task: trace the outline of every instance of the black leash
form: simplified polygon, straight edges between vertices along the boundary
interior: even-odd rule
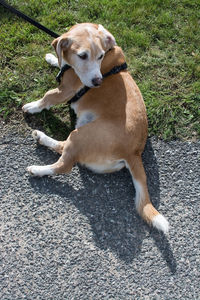
[[[33,19],[13,7],[5,2],[4,0],[0,0],[0,4],[7,9],[13,13],[27,21],[36,27],[40,29],[45,32],[51,36],[55,38],[59,37],[60,36],[56,33],[52,31]],[[103,78],[105,78],[111,75],[116,74],[123,70],[127,69],[127,64],[125,63],[121,64],[123,65],[113,67],[111,70],[103,75]],[[76,93],[74,97],[69,101],[67,102],[70,104],[79,100],[90,88],[86,86],[84,86],[80,91]],[[63,66],[57,76],[56,79],[60,84],[61,80],[61,79],[65,71],[72,67],[67,64]]]
[[[59,37],[60,36],[56,33],[47,28],[39,23],[33,19],[29,17],[20,11],[16,9],[8,4],[3,0],[0,0],[0,4],[12,12],[30,23],[36,27],[40,29],[45,32],[51,36],[55,38]]]
[[[67,103],[69,104],[73,103],[77,101],[92,88],[85,86],[77,92]],[[127,65],[126,62],[121,65],[113,67],[110,71],[104,74],[103,73],[103,78],[105,78],[111,75],[117,74],[118,73],[122,71],[127,69]]]

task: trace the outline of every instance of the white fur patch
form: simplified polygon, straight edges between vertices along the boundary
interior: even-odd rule
[[[58,61],[58,58],[54,55],[50,53],[48,53],[47,55],[46,53],[45,59],[47,62],[48,63],[53,66],[56,67],[60,68]],[[62,67],[66,64],[68,64],[61,56],[61,67]]]
[[[49,137],[42,132],[38,130],[34,130],[32,133],[32,135],[35,141],[39,142],[39,143],[52,149],[55,149],[57,146],[58,148],[59,142],[54,139],[50,137]]]
[[[22,108],[23,111],[29,113],[33,114],[36,113],[40,112],[44,109],[40,107],[40,105],[42,101],[42,99],[39,100],[35,101],[34,101],[30,103],[25,104]],[[47,109],[49,108],[48,106]]]
[[[169,228],[169,224],[165,217],[163,215],[159,214],[157,215],[153,218],[152,223],[153,227],[157,228],[157,229],[162,231],[166,234],[168,232]]]
[[[138,210],[141,203],[141,201],[143,198],[144,197],[143,190],[142,186],[139,181],[138,181],[134,178],[129,166],[127,162],[125,161],[126,166],[130,172],[130,173],[132,177],[133,182],[135,189],[136,193],[135,198],[135,205],[137,210]]]
[[[87,111],[85,111],[81,113],[77,121],[76,128],[78,128],[85,125],[86,124],[91,122],[95,120],[96,118],[95,114],[93,112]]]
[[[135,180],[132,175],[134,186],[136,191],[135,202],[136,209],[138,210],[141,203],[141,201],[144,197],[142,185],[136,180]]]
[[[89,163],[85,164],[86,167],[97,173],[108,173],[118,171],[125,167],[125,164],[123,160],[119,160],[113,161],[108,160],[102,163]]]
[[[73,103],[72,101],[71,105],[70,105],[73,110],[74,110],[75,114],[77,114],[78,110],[78,101]]]
[[[35,165],[27,167],[27,170],[31,175],[36,176],[43,177],[41,176],[49,175],[53,175],[54,173],[54,171],[52,167],[47,165],[48,166],[33,166]]]
[[[91,61],[90,59],[87,63],[87,67],[86,64],[86,63],[83,59],[82,61],[77,55],[75,66],[72,66],[75,72],[80,79],[83,84],[89,87],[93,87],[93,85],[92,80],[95,78],[102,78],[102,75],[100,69],[101,65],[101,61],[95,60]]]
[[[53,66],[55,67],[59,67],[58,60],[56,56],[50,53],[48,53],[47,55],[46,53],[45,59],[47,62],[48,63]]]

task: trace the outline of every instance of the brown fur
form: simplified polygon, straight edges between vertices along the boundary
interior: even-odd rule
[[[147,119],[145,105],[142,96],[138,87],[128,71],[124,70],[105,79],[100,87],[91,89],[78,101],[77,116],[79,117],[83,111],[91,111],[97,116],[95,120],[72,131],[66,141],[60,143],[53,149],[62,154],[58,161],[50,167],[57,173],[62,173],[69,172],[75,163],[80,163],[85,165],[96,164],[100,165],[108,161],[124,160],[130,171],[133,177],[142,187],[142,191],[139,197],[139,201],[136,205],[138,212],[144,220],[151,224],[154,217],[159,214],[150,202],[145,173],[141,157],[147,138]],[[39,107],[43,108],[69,100],[83,85],[78,77],[72,69],[65,72],[59,87],[46,93],[41,102]],[[115,45],[112,50],[107,52],[102,62],[101,69],[102,74],[111,70],[114,66],[119,65],[125,62],[125,58],[121,48]],[[74,26],[70,31],[62,36],[63,41],[73,39],[73,35],[79,34],[81,28]],[[69,62],[71,54],[76,46],[71,46],[64,44],[63,57]],[[99,45],[106,50],[105,45],[102,41],[102,37],[97,37]],[[56,49],[58,41],[57,38],[52,44]],[[99,28],[94,24],[89,25],[95,28]],[[91,47],[87,43],[85,47]],[[77,37],[81,40],[84,37]],[[113,171],[109,169],[105,171]]]

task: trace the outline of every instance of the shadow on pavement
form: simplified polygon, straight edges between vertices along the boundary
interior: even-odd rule
[[[38,178],[30,177],[29,182],[36,191],[39,188],[40,193],[49,194],[56,194],[65,201],[70,200],[81,213],[87,217],[92,230],[95,243],[100,249],[107,250],[115,253],[119,258],[127,263],[131,263],[134,258],[140,253],[143,241],[146,236],[146,231],[150,229],[150,234],[172,273],[176,273],[176,261],[167,238],[161,233],[149,228],[137,214],[134,205],[134,201],[135,191],[133,186],[131,177],[127,169],[124,169],[119,172],[108,174],[95,174],[79,165],[78,170],[79,178],[82,183],[82,187],[78,191],[71,185],[64,180],[62,176]],[[159,173],[155,155],[150,140],[148,140],[143,156],[144,164],[148,180],[149,193],[154,206],[158,209],[160,200]],[[36,151],[38,155],[44,163],[49,163],[49,156],[52,163],[57,160],[58,155],[39,145]],[[48,152],[48,155],[44,155]]]
[[[172,274],[175,274],[177,269],[177,265],[176,260],[174,256],[169,242],[166,236],[161,232],[155,231],[157,230],[152,229],[151,235],[150,235],[154,240],[157,247],[162,255],[163,258],[166,262]]]

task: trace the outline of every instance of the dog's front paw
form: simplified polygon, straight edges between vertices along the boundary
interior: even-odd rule
[[[53,169],[49,166],[37,166],[33,165],[33,166],[26,167],[28,168],[26,169],[30,174],[34,176],[38,176],[41,177],[46,175],[50,175],[54,174]]]
[[[49,53],[47,54],[46,54],[45,58],[46,62],[55,67],[59,67],[58,60],[53,54]]]
[[[37,100],[39,101],[35,101],[30,103],[25,104],[22,108],[23,112],[32,114],[37,113],[42,111],[42,110],[41,106],[40,108],[41,100]]]

